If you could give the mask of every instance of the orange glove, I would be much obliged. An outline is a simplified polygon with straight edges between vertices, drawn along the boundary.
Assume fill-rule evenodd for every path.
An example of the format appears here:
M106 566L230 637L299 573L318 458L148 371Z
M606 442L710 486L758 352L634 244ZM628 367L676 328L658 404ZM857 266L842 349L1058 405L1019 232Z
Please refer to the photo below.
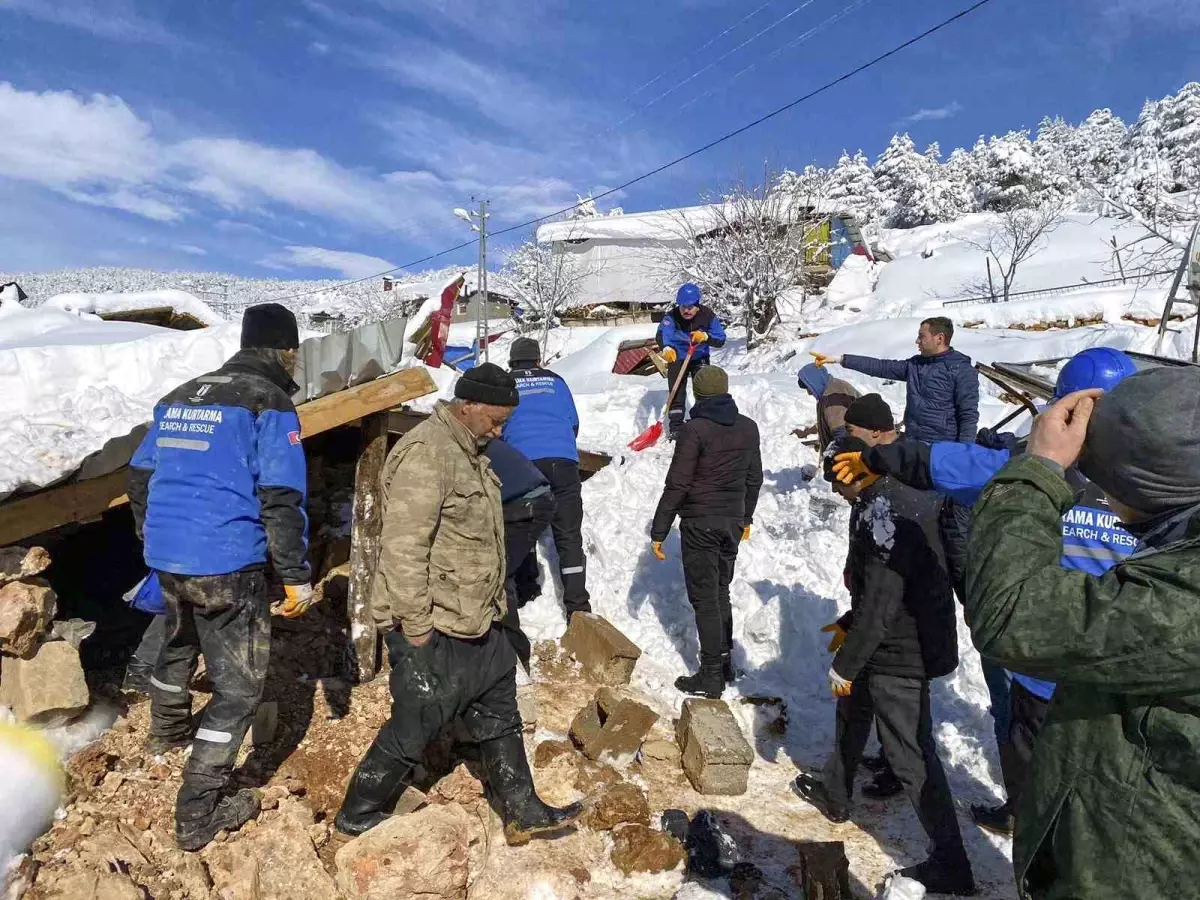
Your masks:
M830 364L841 364L841 356L830 356L814 351L809 351L809 354L814 358L814 362L817 367L822 368Z
M846 632L839 623L835 622L824 626L821 630L822 633L831 633L831 638L827 648L828 653L835 653L841 648L846 638Z
M828 673L828 676L831 692L835 698L840 698L849 696L852 691L852 682L843 678L831 667Z
M661 353L663 360L668 364L672 364L676 362L678 358L678 355L675 349L671 347L666 347Z
M751 525L745 525L742 532L741 541L744 542L749 540L751 533Z
M652 551L655 557L660 561L665 561L667 557L662 548L662 542L656 541L652 543Z
M864 461L862 452L855 451L836 455L832 470L835 476L841 484L848 485L856 484L863 488L868 487L881 477L869 469Z
M291 619L298 618L319 602L321 598L320 594L309 585L285 585L284 589L286 599L279 612L283 617Z
M704 343L708 341L709 337L707 333L703 331L698 330L692 332L690 335L690 340L692 344L696 345Z

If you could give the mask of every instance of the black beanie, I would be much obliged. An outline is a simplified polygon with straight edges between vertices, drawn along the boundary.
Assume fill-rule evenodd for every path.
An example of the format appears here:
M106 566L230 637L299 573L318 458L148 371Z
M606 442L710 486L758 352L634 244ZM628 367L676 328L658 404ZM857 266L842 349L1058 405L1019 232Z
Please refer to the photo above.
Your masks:
M837 479L833 472L833 467L836 461L836 456L843 453L863 452L870 448L863 440L849 435L842 435L830 443L826 448L823 454L823 473L825 480L832 484L836 483Z
M879 394L869 394L856 399L846 408L844 420L845 424L854 426L874 431L891 431L895 430L893 414L890 407Z
M509 363L510 367L516 368L521 363L538 363L541 358L541 350L537 341L531 338L521 337L515 340L510 348Z
M297 322L292 312L282 305L275 303L268 303L245 309L242 322L241 345L243 349L264 349L295 350L300 346Z
M500 367L491 363L483 363L468 370L456 382L454 392L456 398L494 406L507 407L516 407L520 401L515 381L510 374Z

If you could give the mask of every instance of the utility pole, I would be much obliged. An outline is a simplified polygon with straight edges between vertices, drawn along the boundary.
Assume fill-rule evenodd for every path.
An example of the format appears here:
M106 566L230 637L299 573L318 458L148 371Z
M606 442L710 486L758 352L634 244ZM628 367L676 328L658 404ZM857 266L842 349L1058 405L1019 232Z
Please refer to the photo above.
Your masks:
M487 341L489 329L487 302L487 235L488 201L483 199L480 203L478 232L479 238L479 259L477 273L476 350L475 361L477 365L488 361L488 352Z

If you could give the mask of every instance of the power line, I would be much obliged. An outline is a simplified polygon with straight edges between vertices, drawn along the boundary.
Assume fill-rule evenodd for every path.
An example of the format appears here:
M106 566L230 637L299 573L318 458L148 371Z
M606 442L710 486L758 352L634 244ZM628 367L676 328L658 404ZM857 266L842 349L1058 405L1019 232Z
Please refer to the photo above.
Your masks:
M670 169L771 120L853 78L941 31L989 4L993 0L978 0L970 6L889 50L796 99L737 128L691 151L595 196L590 200L599 200L622 191ZM316 289L275 299L279 301L291 300L346 287L383 277L404 269L422 264L476 244L478 239L473 239L368 277L352 280L330 288ZM545 215L489 233L493 238L551 220L578 207L574 204Z

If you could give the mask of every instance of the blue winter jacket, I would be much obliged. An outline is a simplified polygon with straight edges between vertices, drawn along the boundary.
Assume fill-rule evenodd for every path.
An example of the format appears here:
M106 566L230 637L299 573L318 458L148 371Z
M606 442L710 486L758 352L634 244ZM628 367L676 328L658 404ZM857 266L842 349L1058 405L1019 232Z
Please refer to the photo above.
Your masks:
M562 377L547 369L536 367L511 370L520 396L520 402L505 425L502 434L504 440L530 460L557 458L578 461L579 457L576 442L579 426L579 419L571 391Z
M663 317L656 334L656 342L660 348L673 347L681 360L691 346L691 332L702 331L708 335L708 341L696 346L692 359L696 362L707 362L710 357L710 348L720 348L725 345L727 337L723 324L717 315L708 306L700 305L697 315L690 321L684 319L679 313L678 307L674 308Z
M924 442L945 441L974 442L979 418L978 378L969 357L953 349L932 357L918 355L906 360L883 360L864 356L844 355L841 364L845 367L873 377L907 382L907 391L904 421L906 437Z
M549 489L549 482L540 470L525 456L502 439L492 439L484 448L483 453L488 459L494 472L501 482L501 499L504 504L517 500L541 488Z
M151 569L191 576L226 574L271 562L285 584L306 584L311 576L307 558L306 463L300 437L300 424L290 395L297 389L282 367L243 350L217 371L198 377L171 392L158 403L148 432L131 460L129 494L137 530L144 540L144 560Z
M1132 552L1138 540L1122 527L1117 517L1111 510L1102 492L1073 468L1067 474L1067 480L1077 492L1077 503L1062 517L1063 553L1059 562L1065 569L1081 571L1099 577ZM988 482L1015 454L1023 451L1021 444L1009 440L1010 447L995 449L973 444L938 442L928 447L928 471L929 487L966 505L974 505ZM1037 696L1049 700L1054 691L1054 683L1013 672L1013 678Z

